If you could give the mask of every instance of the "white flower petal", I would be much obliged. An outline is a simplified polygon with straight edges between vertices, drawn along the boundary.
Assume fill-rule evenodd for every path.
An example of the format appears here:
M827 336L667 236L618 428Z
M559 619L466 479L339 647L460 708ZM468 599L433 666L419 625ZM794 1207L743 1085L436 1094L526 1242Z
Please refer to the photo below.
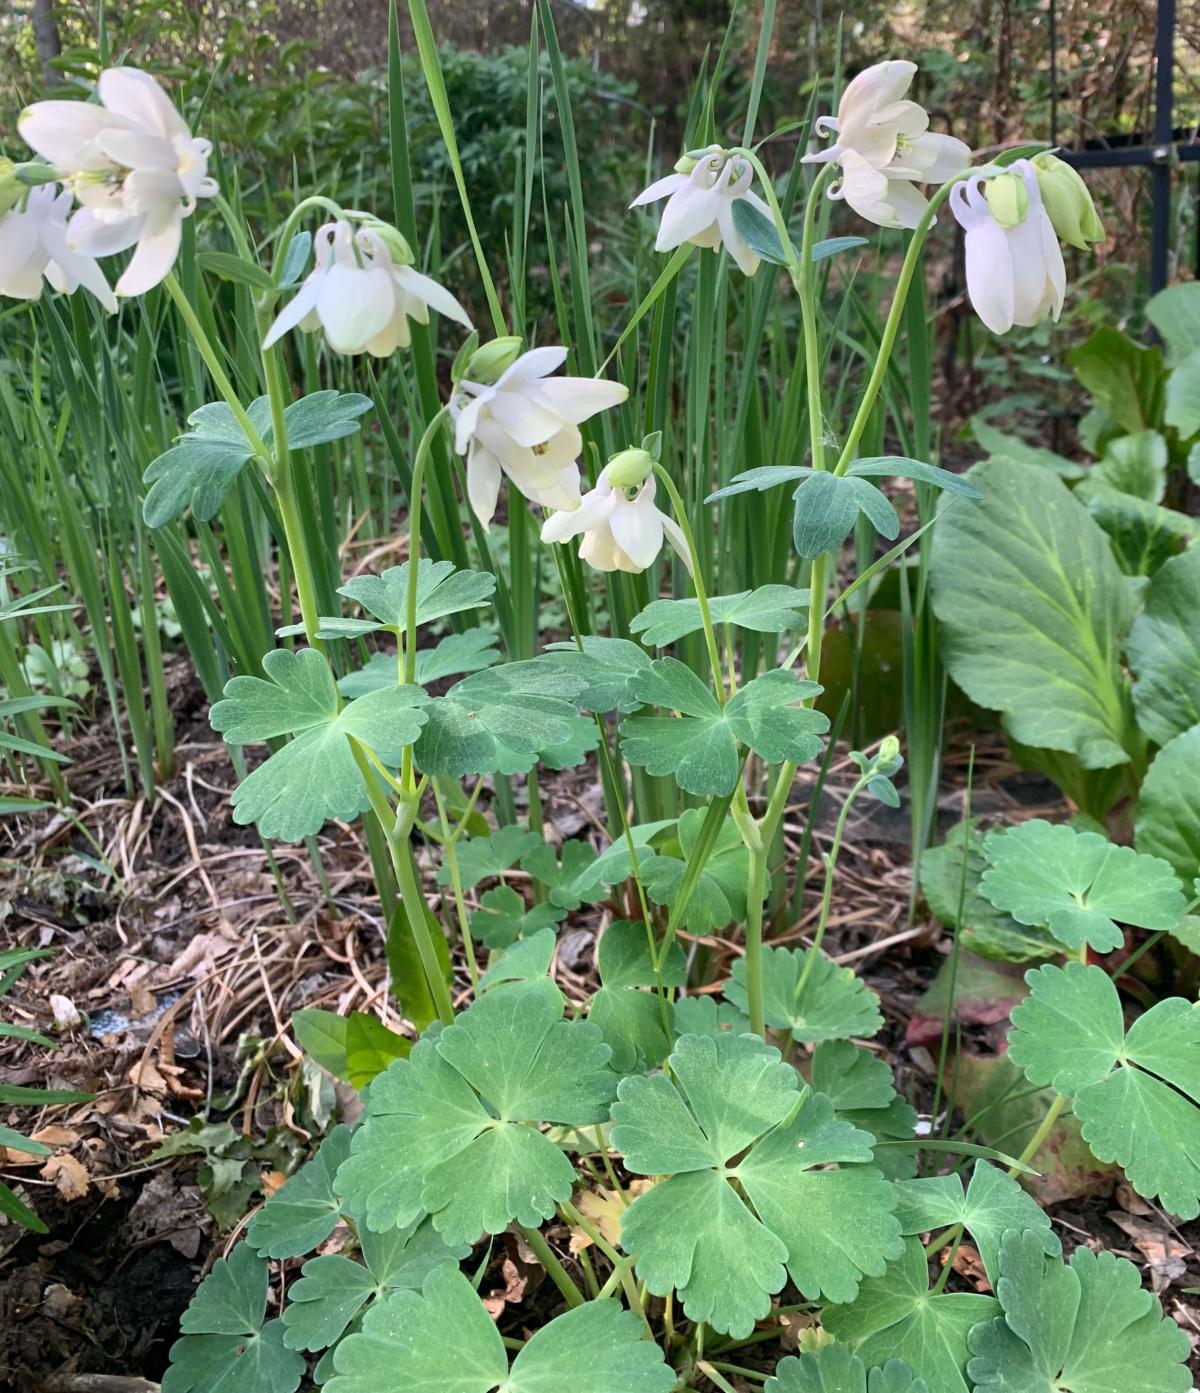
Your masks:
M120 67L104 70L98 79L98 91L104 106L139 129L169 140L178 135L190 136L187 126L170 100L154 78L135 68Z
M501 376L494 386L500 391L547 376L565 363L568 355L566 347L547 346L524 352Z
M993 333L1004 334L1012 328L1014 320L1014 271L1009 243L1004 231L994 220L980 220L972 226L965 236L965 258L967 286L971 304L982 321Z
M718 219L720 234L724 245L742 272L747 276L752 276L758 268L760 259L747 242L737 228L733 218L733 201L722 201Z
M324 273L314 272L308 276L295 295L282 309L268 330L262 345L263 349L268 349L280 340L285 334L298 325L316 306L319 290L319 277Z
M176 163L175 153L171 144L160 136L113 126L101 131L97 137L97 145L115 163L132 169L145 168L163 169L174 175Z
M662 517L652 500L647 497L644 491L640 491L634 500L620 504L614 511L610 523L612 534L617 544L640 570L644 570L654 561L662 547L663 539Z
M721 195L711 189L703 189L690 185L672 196L665 207L655 243L656 250L663 251L671 250L704 231L716 222L721 204Z
M23 111L18 120L18 130L23 140L37 153L53 164L71 171L103 170L111 163L95 143L102 130L116 123L114 117L102 107L94 103L55 100L34 103Z
M473 511L486 532L495 513L502 476L500 462L490 452L473 441L468 455L466 469L468 498Z
M472 325L468 315L456 298L436 281L410 267L394 267L393 276L407 294L412 295L439 314L455 321L470 329Z
M838 110L839 130L844 130L846 123L870 121L877 110L903 99L917 70L916 64L906 60L894 60L876 64L857 74L843 91Z
M177 257L181 240L182 217L178 214L149 233L145 233L140 237L132 259L116 284L117 296L133 296L142 294L160 283L172 268Z
M692 574L692 564L690 552L687 546L686 537L678 523L666 514L661 514L662 525L667 539L674 550L684 564L689 573Z
M539 446L557 434L563 423L557 413L538 402L532 393L496 392L488 408L488 413L493 422L521 447Z
M639 194L628 207L633 208L661 199L681 188L688 183L687 177L678 173L672 173L654 182Z
M554 411L561 420L574 424L579 424L601 411L621 405L628 399L629 389L622 383L600 378L560 377L543 379L536 387L536 396Z
M344 264L340 260L323 276L319 287L316 308L329 346L338 352L351 354L363 351L367 341L383 330L390 320L394 305L394 293L390 275L381 267L366 269Z

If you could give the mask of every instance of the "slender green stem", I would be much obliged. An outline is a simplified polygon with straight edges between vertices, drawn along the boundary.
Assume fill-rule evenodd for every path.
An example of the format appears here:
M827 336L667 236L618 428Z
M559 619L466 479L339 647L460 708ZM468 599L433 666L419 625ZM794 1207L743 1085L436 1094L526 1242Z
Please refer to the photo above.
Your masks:
M449 407L443 406L430 421L420 440L413 466L409 504L408 584L406 595L406 608L404 641L405 683L415 684L416 648L415 640L418 603L418 576L420 553L420 536L423 502L423 479L434 439L448 417Z
M317 208L329 213L335 220L340 220L345 216L344 211L336 202L323 196L315 195L304 198L292 209L277 238L273 264L273 277L277 281L285 258L299 221L310 211Z
M1068 1103L1068 1098L1061 1094L1056 1096L1047 1111L1041 1123L1018 1158L1020 1165L1029 1165L1048 1137L1059 1117ZM1008 1175L1013 1176L1019 1173L1017 1167L1009 1167Z
M722 667L700 562L700 558L685 506L676 486L668 471L661 464L655 463L654 475L665 487L687 546L691 563L691 577L699 606L707 649L718 699L723 706L725 701L725 690L722 678Z
M745 947L748 1012L752 1032L761 1036L765 1034L765 1011L763 955L763 911L766 889L767 844L763 840L760 829L756 826L754 830L756 844L748 846L749 856L749 871L747 881L747 917L745 935Z
M443 798L437 783L433 780L432 787L444 839L445 863L449 871L458 920L472 988L476 988L478 983L478 970L468 916L466 912L462 882L457 853L457 839L450 829Z
M536 1228L519 1225L520 1230L535 1255L570 1307L574 1308L585 1304L586 1299L577 1285L567 1272L541 1232Z

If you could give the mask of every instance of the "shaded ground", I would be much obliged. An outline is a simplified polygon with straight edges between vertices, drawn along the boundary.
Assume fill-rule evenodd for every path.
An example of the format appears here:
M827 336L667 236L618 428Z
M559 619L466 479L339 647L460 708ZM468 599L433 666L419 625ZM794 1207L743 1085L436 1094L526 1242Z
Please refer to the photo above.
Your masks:
M225 801L235 779L227 757L204 720L202 699L181 660L175 671L179 771L152 806L124 796L111 727L97 727L74 742L71 781L78 824L56 815L0 823L0 946L49 947L55 957L33 965L1 1007L9 1020L48 1031L54 1016L80 1015L52 1057L11 1039L0 1040L0 1081L91 1090L94 1104L0 1111L0 1119L53 1147L50 1160L0 1148L0 1175L35 1207L50 1231L44 1236L0 1224L0 1393L143 1393L154 1388L197 1280L237 1236L243 1215L283 1178L336 1108L353 1109L355 1097L301 1064L286 1021L298 1006L369 1010L401 1028L389 1003L381 921L364 846L354 833L331 825L318 839L327 893L304 847L277 847L273 862L251 829L232 826ZM909 925L908 818L876 804L855 809L842 855L827 948L879 992L887 1023L877 1042L895 1067L898 1086L926 1113L931 1109L941 1026L920 1001L949 952L949 934L921 911ZM1200 1225L1178 1226L1108 1176L1093 1181L1093 1193L1056 1203L1051 1211L1067 1250L1084 1242L1133 1259L1195 1342L1200 1338L1200 1309L1182 1288L1200 1285ZM985 736L975 755L973 809L990 817L1065 812L1052 788L1012 765L999 740ZM506 1235L481 1288L498 1317L517 1334L534 1310L559 1299L524 1246ZM603 837L593 781L580 769L549 778L545 788L546 835ZM775 942L804 942L816 922L819 856L852 767L836 763L811 850L809 890L797 922L777 924ZM569 994L583 998L593 985L593 951L600 910L584 909L561 934L558 977ZM961 1026L964 1050L989 1058L1004 1034L1004 1015L968 995ZM963 816L966 751L960 740L947 761L940 818L946 825ZM807 812L807 785L798 781L785 830L794 856ZM690 942L714 953L718 983L737 946L720 936ZM982 1279L966 1246L956 1265L965 1288ZM293 911L281 909L276 874Z

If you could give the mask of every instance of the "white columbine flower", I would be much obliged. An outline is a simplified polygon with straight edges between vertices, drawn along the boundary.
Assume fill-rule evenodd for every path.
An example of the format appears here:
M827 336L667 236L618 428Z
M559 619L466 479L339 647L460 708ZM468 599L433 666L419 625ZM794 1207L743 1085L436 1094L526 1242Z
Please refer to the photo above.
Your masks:
M822 152L804 156L804 163L838 162L842 178L830 188L830 197L844 199L865 219L887 227L915 227L928 203L915 184L941 184L970 164L970 148L954 137L928 132L929 116L919 104L905 97L917 69L912 62L899 60L876 64L856 76L845 88L836 117L819 117L814 126L819 136L837 135L834 143Z
M1027 195L1023 217L1011 226L1000 223L985 194L985 181L978 177L956 185L949 198L952 214L964 230L967 289L973 307L986 326L997 334L1005 333L1015 325L1034 326L1048 315L1057 321L1065 294L1065 265L1051 220L1044 207L1035 170L1028 160L1018 160L1000 177L1016 176L1023 181Z
M653 473L648 474L640 484L627 488L611 483L607 466L600 474L595 487L587 493L573 510L556 512L545 521L541 533L542 542L563 542L582 534L579 557L596 569L602 571L642 572L648 568L659 554L665 537L690 570L690 560L684 534L676 522L655 505L656 483Z
M67 220L72 201L69 191L58 192L52 184L29 189L23 210L15 206L0 216L0 295L29 300L40 298L44 278L54 289L71 293L82 285L110 312L116 310L116 299L95 259L70 247L67 240Z
M568 357L565 347L544 347L525 352L490 385L464 380L458 383L449 408L455 424L455 449L467 457L467 488L471 506L485 529L494 515L502 476L506 475L526 498L549 509L574 509L580 502L578 459L583 449L578 425L596 413L625 402L629 390L622 384L597 378L549 377Z
M720 145L713 145L706 150L687 173L677 172L658 180L643 191L629 207L637 207L669 196L661 221L655 244L657 251L673 250L688 241L705 248L716 249L723 244L745 275L754 275L761 260L738 231L733 218L733 206L740 199L746 200L768 219L773 220L770 208L751 188L753 169L744 159L726 154Z
M280 312L263 341L267 349L295 326L309 333L321 328L330 347L337 352L385 357L411 342L408 319L427 325L430 308L470 328L470 321L464 309L447 290L409 265L394 261L390 248L394 239L400 256L402 243L393 230L367 224L355 231L347 220L323 224L314 238L315 266L291 301Z
M105 69L98 81L99 104L69 101L38 101L23 112L17 125L21 135L35 151L59 168L80 205L67 227L69 244L89 256L107 256L136 246L131 262L116 284L117 295L140 295L162 281L178 255L183 219L195 211L197 198L214 196L218 186L206 173L212 143L195 137L155 79L133 68Z

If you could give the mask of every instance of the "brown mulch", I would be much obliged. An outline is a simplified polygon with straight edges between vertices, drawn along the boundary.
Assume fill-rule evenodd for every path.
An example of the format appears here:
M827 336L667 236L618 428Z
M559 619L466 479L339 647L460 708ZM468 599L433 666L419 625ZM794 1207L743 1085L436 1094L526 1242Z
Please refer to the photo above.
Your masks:
M317 840L325 886L304 846L263 847L253 831L231 823L226 799L236 781L224 747L207 729L202 698L183 660L172 660L179 765L151 803L124 790L111 724L80 732L71 745L72 819L51 813L0 821L0 947L49 947L0 1005L5 1018L52 1034L54 1016L79 1019L62 1029L53 1055L0 1037L0 1082L89 1090L94 1102L43 1109L0 1109L0 1120L53 1147L50 1159L0 1148L0 1176L36 1208L50 1232L40 1236L0 1222L0 1393L147 1393L162 1375L179 1320L199 1278L241 1232L238 1215L255 1206L311 1144L334 1106L354 1106L347 1089L320 1100L287 1024L298 1007L373 1011L394 1029L404 1029L388 993L385 933L364 844L355 830L330 824ZM898 1087L926 1109L932 1104L932 1055L906 1046L906 1031L949 946L949 935L919 909L911 923L908 813L861 801L852 813L839 868L826 948L879 992L886 1023L877 1044L896 1068ZM1064 1202L1051 1210L1068 1250L1082 1241L1133 1259L1195 1342L1200 1336L1200 1311L1181 1289L1200 1284L1200 1226L1178 1226L1122 1186L1113 1193ZM1000 737L976 737L972 809L996 820L1065 812L1054 787L1014 766ZM243 1188L233 1187L222 1231L204 1199L206 1156L149 1157L194 1117L228 1120L244 1148ZM587 836L603 844L602 808L587 768L548 777L542 790L547 839ZM523 1244L505 1235L482 1287L494 1313L556 1298ZM834 763L810 852L808 889L798 919L776 921L772 942L809 942L819 909L820 863L840 796L857 772L842 758ZM584 908L561 937L556 975L569 995L582 1000L594 986L593 948L604 907ZM951 745L938 819L945 828L962 817L968 752L965 735ZM790 856L798 852L811 788L800 780L784 827ZM740 949L733 937L714 935L683 944L711 951L716 982ZM970 1290L980 1275L966 1246L958 1255L958 1281ZM469 983L459 962L459 996Z

